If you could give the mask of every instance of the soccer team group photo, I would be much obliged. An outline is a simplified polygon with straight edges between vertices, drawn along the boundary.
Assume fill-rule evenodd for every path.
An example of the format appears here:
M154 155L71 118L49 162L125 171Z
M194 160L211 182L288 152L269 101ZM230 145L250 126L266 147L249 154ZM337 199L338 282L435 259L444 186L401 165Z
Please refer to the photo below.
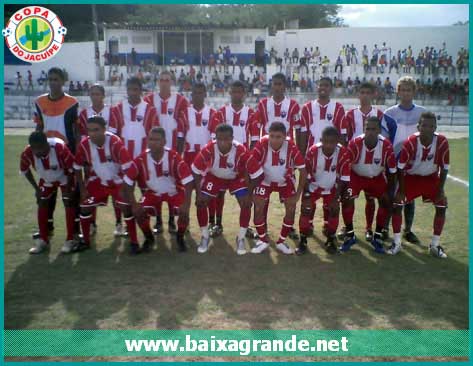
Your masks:
M60 35L63 43L50 60L35 63L18 57L9 41L4 44L5 325L6 329L274 329L468 329L468 159L469 89L468 8L465 15L460 4L451 7L448 19L421 19L422 14L448 5L402 9L402 5L175 5L49 5L62 22L59 30L46 31L40 17L31 24L41 36L16 39L37 53ZM379 25L369 14L388 17L390 10L400 18L410 10L418 15L420 21ZM5 5L5 28L10 29L21 6ZM75 13L88 21L74 20Z

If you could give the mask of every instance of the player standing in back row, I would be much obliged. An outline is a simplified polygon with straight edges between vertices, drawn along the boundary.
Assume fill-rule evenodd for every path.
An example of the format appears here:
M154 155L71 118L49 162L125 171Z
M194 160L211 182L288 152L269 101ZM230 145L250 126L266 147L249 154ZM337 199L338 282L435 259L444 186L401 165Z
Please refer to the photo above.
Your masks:
M36 99L35 104L34 121L36 124L36 130L44 132L49 137L57 137L64 141L73 155L80 141L79 120L79 104L76 98L66 94L63 90L65 79L65 75L63 70L56 67L50 68L47 75L49 88L49 93L41 95ZM49 201L48 218L48 226L49 236L52 236L54 232L53 216L55 208L57 195L57 190L52 195ZM73 196L75 207L77 202L78 191ZM78 214L76 217L76 234L79 230L78 225ZM34 240L39 238L39 232L33 235Z
M166 132L166 148L172 149L176 152L178 149L177 142L179 126L182 122L180 117L187 107L189 103L185 97L177 93L171 92L172 82L172 75L169 71L165 70L160 72L158 81L159 87L159 92L147 95L144 99L145 101L156 108L160 124ZM176 225L174 220L172 203L168 202L169 214L169 232L173 233L176 232ZM157 207L156 225L154 231L156 233L160 233L163 231L162 226L162 212L161 207Z
M208 144L211 140L212 127L210 122L212 121L217 111L204 103L207 94L205 84L201 83L195 83L192 88L191 103L186 109L182 115L182 123L178 132L178 152L183 154L183 159L190 167L201 149ZM208 205L209 217L209 230L212 231L215 226L215 219L216 199L211 199Z
M232 126L233 132L233 138L238 142L248 148L249 148L250 135L250 129L255 113L253 109L247 105L244 104L246 94L245 85L240 81L236 81L231 84L230 91L231 103L220 108L211 122L213 132L221 124L226 124ZM216 224L213 230L212 229L214 235L220 235L223 231L222 220L225 195L224 190L217 195L216 202ZM215 133L212 133L212 138L216 137ZM252 235L249 231L248 236Z
M410 135L417 132L417 125L420 119L421 114L426 112L426 108L412 103L416 93L416 82L411 76L404 76L399 79L397 83L397 93L400 99L400 103L387 109L384 113L383 127L384 133L390 140L393 146L395 154L398 160L401 151L403 143ZM419 244L420 242L416 235L411 231L413 223L415 211L415 201L413 200L404 206L404 215L405 221L403 238L410 243Z
M372 83L365 82L360 85L358 94L360 103L358 107L349 110L346 114L342 122L342 127L346 132L348 142L363 134L365 121L370 117L377 117L379 121L383 121L383 112L372 105L372 101L375 95L376 87ZM366 201L365 206L365 213L366 223L365 238L368 242L372 242L373 236L372 225L374 218L376 207L374 198L371 197L365 193L365 197Z

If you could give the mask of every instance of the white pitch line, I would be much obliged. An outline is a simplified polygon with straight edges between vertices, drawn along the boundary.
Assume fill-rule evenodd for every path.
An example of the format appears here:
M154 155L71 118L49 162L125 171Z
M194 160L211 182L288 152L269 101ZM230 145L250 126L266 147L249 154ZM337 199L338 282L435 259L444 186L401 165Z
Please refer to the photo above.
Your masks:
M450 175L447 176L447 177L454 181L463 185L467 187L469 187L469 182L461 179L457 177Z

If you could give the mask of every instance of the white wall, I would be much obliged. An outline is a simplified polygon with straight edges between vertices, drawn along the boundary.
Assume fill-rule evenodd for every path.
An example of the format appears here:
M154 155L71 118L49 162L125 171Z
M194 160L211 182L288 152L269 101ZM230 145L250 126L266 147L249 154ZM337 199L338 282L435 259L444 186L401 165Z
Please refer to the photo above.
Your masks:
M144 53L153 53L157 52L155 49L155 42L157 32L161 37L161 32L153 30L147 31L140 31L121 29L106 29L104 36L108 48L108 41L113 37L118 38L119 42L119 53L130 53L132 48L136 48L137 52ZM133 43L133 37L139 37L139 38L151 36L150 41L143 43ZM126 39L127 43L121 42Z
M27 71L30 69L33 75L33 80L36 86L36 80L40 75L42 70L46 71L52 67L56 67L65 68L69 76L69 80L78 81L96 81L96 75L94 53L94 42L66 42L55 56L51 59L44 62L21 66L13 65L4 65L4 79L6 82L15 80L17 70L22 74L24 87L27 80ZM104 42L100 41L99 47L101 58L104 52Z
M255 40L259 37L266 40L267 38L267 29L236 29L232 30L218 30L214 31L214 51L221 45L222 47L229 46L231 51L235 53L254 53L255 47ZM222 36L235 36L239 36L239 43L229 43L222 40Z
M439 49L445 40L448 52L455 59L457 53L461 46L468 47L469 41L468 26L447 26L443 27L412 27L396 28L380 27L344 28L297 29L278 31L275 37L268 37L267 50L273 46L281 57L287 47L292 52L293 48L298 48L300 53L306 48L318 46L321 51L322 56L327 55L331 61L335 61L342 46L354 43L360 55L362 47L366 44L370 54L376 43L379 49L384 41L392 49L393 53L406 48L411 45L415 55L427 45Z

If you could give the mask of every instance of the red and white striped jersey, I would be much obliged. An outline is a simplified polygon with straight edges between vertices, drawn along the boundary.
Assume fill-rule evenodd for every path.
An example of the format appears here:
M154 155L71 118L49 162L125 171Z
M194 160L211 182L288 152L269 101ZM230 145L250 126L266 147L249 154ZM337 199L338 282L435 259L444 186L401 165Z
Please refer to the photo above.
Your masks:
M105 119L106 125L106 129L109 131L110 121L113 116L111 112L111 106L105 105L103 109L97 112L92 106L82 109L79 115L80 131L81 137L87 136L87 123L88 119L96 115L100 116ZM117 123L111 123L116 124Z
M334 126L342 135L347 133L342 128L342 122L345 112L342 104L334 101L329 101L329 103L323 106L316 100L307 102L302 108L301 117L301 132L308 132L308 148L314 144L319 142L321 138L323 129L329 126Z
M216 141L209 142L199 153L196 157L192 165L192 170L195 174L204 175L208 172L221 179L232 180L238 177L243 177L246 170L247 151L248 151L244 145L234 140L230 151L225 155L220 152Z
M323 152L322 143L320 142L309 147L305 161L309 184L309 190L313 192L318 189L322 189L324 194L328 194L335 185L338 179L345 181L350 181L350 169L349 165L343 163L343 157L346 152L346 148L339 144L336 146L335 150L331 156L326 156Z
M50 149L48 155L39 158L34 155L30 145L26 146L21 155L20 166L20 174L26 174L29 169L32 168L37 171L40 178L45 182L45 186L50 186L56 182L60 182L60 184L65 184L67 180L66 174L72 173L74 158L68 147L65 145L64 141L58 138L53 137L47 139Z
M435 174L439 174L440 170L449 170L449 146L447 138L443 135L434 132L434 134L432 143L427 147L421 144L419 132L409 136L407 140L404 141L398 163L398 168L403 169L410 175L414 175L427 176Z
M251 128L251 140L256 141L260 140L260 137L269 133L269 128L273 122L281 122L285 125L288 137L292 140L294 139L294 129L300 129L300 106L294 99L286 97L279 103L275 102L272 97L265 97L259 103L257 109L257 113L254 118Z
M80 170L87 165L89 168L89 181L100 179L100 183L105 186L115 186L121 184L123 175L130 166L132 162L130 155L123 142L119 137L110 132L106 132L104 145L100 147L94 144L89 137L84 137L79 145L75 158L74 169Z
M176 194L184 185L192 181L193 177L189 167L175 150L165 148L164 153L160 161L155 161L149 149L135 158L131 166L127 171L124 179L127 184L132 186L136 180L140 188L150 190L157 195L161 195L166 194L172 196Z
M304 159L294 142L287 137L281 148L276 151L271 148L269 141L269 136L264 136L256 144L250 153L247 164L247 169L251 179L254 179L264 174L263 184L268 186L272 185L285 186L290 179L294 179L294 170L305 168L305 164Z
M216 110L206 105L199 111L196 110L193 105L189 105L182 115L183 121L181 128L178 132L178 137L183 137L185 140L185 151L190 152L199 152L211 139L211 128L211 121L214 117Z
M389 170L390 173L396 173L396 161L392 145L389 140L381 135L378 135L378 141L375 147L371 149L368 149L365 143L365 135L363 134L350 141L347 147L346 159L346 163L350 165L353 172L360 176L373 178L385 173L385 170Z
M159 124L165 129L166 137L166 147L177 150L177 144L178 130L183 129L178 127L182 123L182 114L188 106L189 104L185 97L176 93L172 93L170 97L166 99L161 98L160 93L151 93L144 98L144 101L155 107L159 118Z
M348 141L364 133L364 126L365 120L369 117L375 116L382 122L383 116L383 112L379 109L372 107L370 111L365 114L361 111L360 106L349 110L344 117L342 123L342 130L346 131Z
M233 139L248 147L250 131L255 114L254 110L248 106L244 105L238 112L230 105L226 105L218 110L214 118L211 122L212 138L215 138L215 131L219 124L223 124L224 123L232 126L233 130Z
M130 105L126 100L113 107L111 113L114 115L110 122L109 131L116 134L122 138L132 158L137 156L147 149L147 136L152 128L156 126L160 126L159 119L155 108L144 101L135 106Z

